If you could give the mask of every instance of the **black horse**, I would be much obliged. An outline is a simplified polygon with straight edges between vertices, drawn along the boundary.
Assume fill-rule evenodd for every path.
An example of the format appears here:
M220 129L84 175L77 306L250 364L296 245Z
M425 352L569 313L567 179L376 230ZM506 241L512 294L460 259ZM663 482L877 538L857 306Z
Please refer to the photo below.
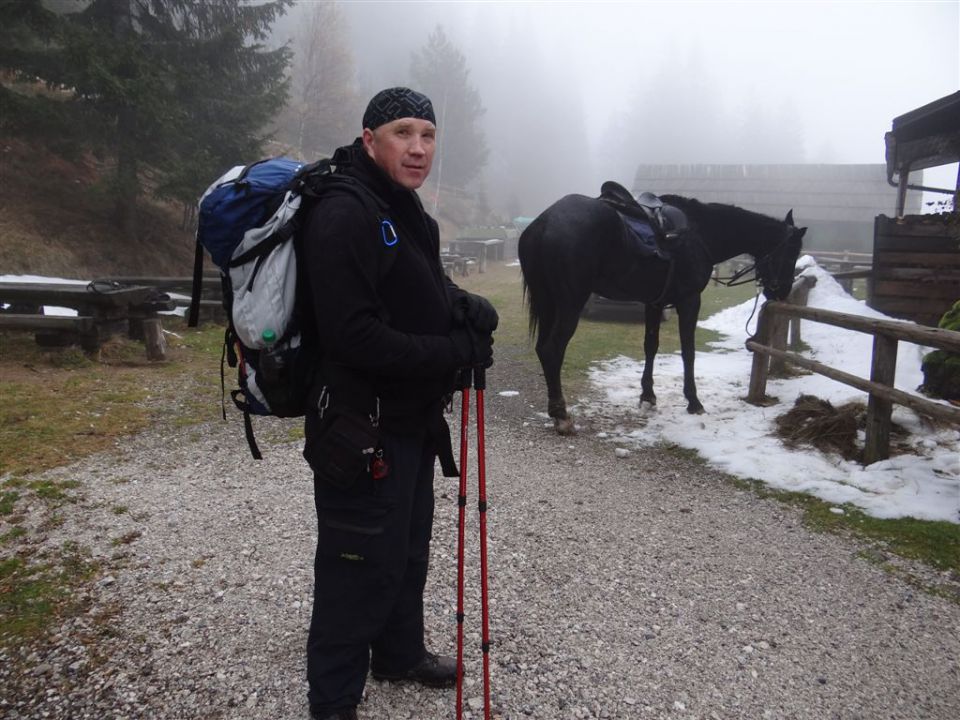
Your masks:
M640 402L657 403L653 388L653 363L658 347L662 311L667 305L677 308L684 373L683 391L690 413L703 413L694 381L695 331L701 301L699 296L710 279L715 265L745 252L753 257L756 271L767 299L783 299L789 294L805 228L794 227L791 210L783 221L730 205L703 202L669 194L659 198L672 210L679 209L686 216L687 227L671 240L670 259L642 254L617 211L603 200L580 195L566 195L544 211L521 233L518 248L532 336L536 334L536 348L548 389L548 411L561 435L575 432L561 388L561 367L567 346L576 329L581 311L591 292L616 300L629 300L645 302L644 366Z

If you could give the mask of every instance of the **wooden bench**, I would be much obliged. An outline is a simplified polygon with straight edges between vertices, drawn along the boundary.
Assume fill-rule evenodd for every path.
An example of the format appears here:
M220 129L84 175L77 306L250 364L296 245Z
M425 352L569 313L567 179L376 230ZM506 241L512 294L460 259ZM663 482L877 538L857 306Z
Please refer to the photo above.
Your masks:
M79 343L84 350L90 353L98 352L103 342L113 335L124 332L145 342L148 360L163 360L166 355L166 347L158 312L175 308L174 302L155 288L142 286L122 287L115 284L102 282L83 284L28 282L0 283L0 303L9 304L15 312L0 312L0 327L11 330L33 330L40 345ZM54 316L42 314L42 306L67 307L77 311L77 316ZM39 308L39 312L25 313L20 308Z
M18 331L34 331L37 344L46 347L58 347L75 344L79 345L87 352L96 352L107 335L113 333L103 333L107 328L95 318L90 316L60 316L37 314L23 314L2 312L0 316L0 329Z

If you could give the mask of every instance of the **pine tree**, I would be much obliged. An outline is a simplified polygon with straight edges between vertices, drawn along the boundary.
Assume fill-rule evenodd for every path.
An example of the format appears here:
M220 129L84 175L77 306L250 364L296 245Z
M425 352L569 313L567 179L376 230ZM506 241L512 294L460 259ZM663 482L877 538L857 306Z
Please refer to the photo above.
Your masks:
M3 88L4 118L0 130L38 136L57 149L82 147L108 152L115 161L116 222L127 237L137 237L136 204L149 169L153 191L191 204L212 178L240 159L259 155L265 127L284 102L287 90L284 74L290 55L288 48L268 49L264 44L271 25L294 0L277 0L254 5L240 0L94 0L76 4L77 12L53 12L40 0L6 0L0 8L0 25L4 26L0 68L33 82L31 92L22 92L23 85ZM38 82L46 85L47 93L34 92Z
M486 163L488 151L484 134L478 124L485 111L478 92L470 82L465 57L448 39L442 27L438 26L429 36L425 47L412 55L411 75L416 83L415 89L425 93L432 100L438 126L438 148L434 171L438 182L463 188L478 175Z

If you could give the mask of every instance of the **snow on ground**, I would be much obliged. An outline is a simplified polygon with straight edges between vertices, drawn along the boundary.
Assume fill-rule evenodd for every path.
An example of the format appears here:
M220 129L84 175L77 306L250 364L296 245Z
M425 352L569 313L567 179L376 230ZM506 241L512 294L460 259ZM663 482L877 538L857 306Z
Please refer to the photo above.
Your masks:
M697 451L709 464L735 476L757 479L779 489L808 493L835 504L851 503L876 518L911 517L960 523L960 429L935 428L909 409L894 404L893 420L908 430L915 454L903 454L865 467L812 448L789 449L774 434L774 419L790 409L799 395L808 393L836 405L852 400L867 401L866 393L816 374L768 381L767 393L780 399L780 403L766 409L745 403L753 355L745 349L746 325L755 303L751 300L701 321L699 326L720 332L723 336L710 353L698 353L695 373L699 397L707 412L703 415L688 415L682 392L682 363L679 353L657 356L654 374L657 408L637 408L643 364L623 356L595 364L590 372L591 381L601 392L599 401L580 405L582 412L601 412L623 418L615 439L621 443L654 444L664 441ZM801 335L811 358L854 375L869 378L873 336L804 320ZM891 319L844 292L840 285L807 255L797 263L818 278L807 302L809 306L875 318ZM921 357L931 349L899 342L895 388L913 393L922 382ZM755 315L749 329L756 331Z

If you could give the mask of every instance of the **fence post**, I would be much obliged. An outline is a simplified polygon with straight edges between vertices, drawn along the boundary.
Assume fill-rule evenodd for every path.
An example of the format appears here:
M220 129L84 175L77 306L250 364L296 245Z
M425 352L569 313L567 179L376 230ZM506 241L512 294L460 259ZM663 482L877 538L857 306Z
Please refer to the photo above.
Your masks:
M769 320L769 343L771 347L782 351L786 349L789 324L789 318L780 313L773 313ZM782 358L770 357L768 375L775 377L784 377L787 372L786 361Z
M756 405L763 405L766 400L766 390L769 362L769 357L763 353L754 351L748 393L746 401ZM763 345L768 345L770 331L769 324L769 317L770 313L765 302L760 309L758 316L757 330L753 338L754 342Z
M868 465L872 463L889 457L889 441L892 407L892 402L870 393L868 401L864 458L864 464ZM894 385L898 344L898 340L878 333L874 335L871 374L871 381L890 387Z
M803 275L796 280L787 299L788 303L800 306L806 306L810 290L817 282L816 276L812 275ZM788 345L790 349L796 351L801 348L801 318L796 316L790 317L789 328L789 341Z

